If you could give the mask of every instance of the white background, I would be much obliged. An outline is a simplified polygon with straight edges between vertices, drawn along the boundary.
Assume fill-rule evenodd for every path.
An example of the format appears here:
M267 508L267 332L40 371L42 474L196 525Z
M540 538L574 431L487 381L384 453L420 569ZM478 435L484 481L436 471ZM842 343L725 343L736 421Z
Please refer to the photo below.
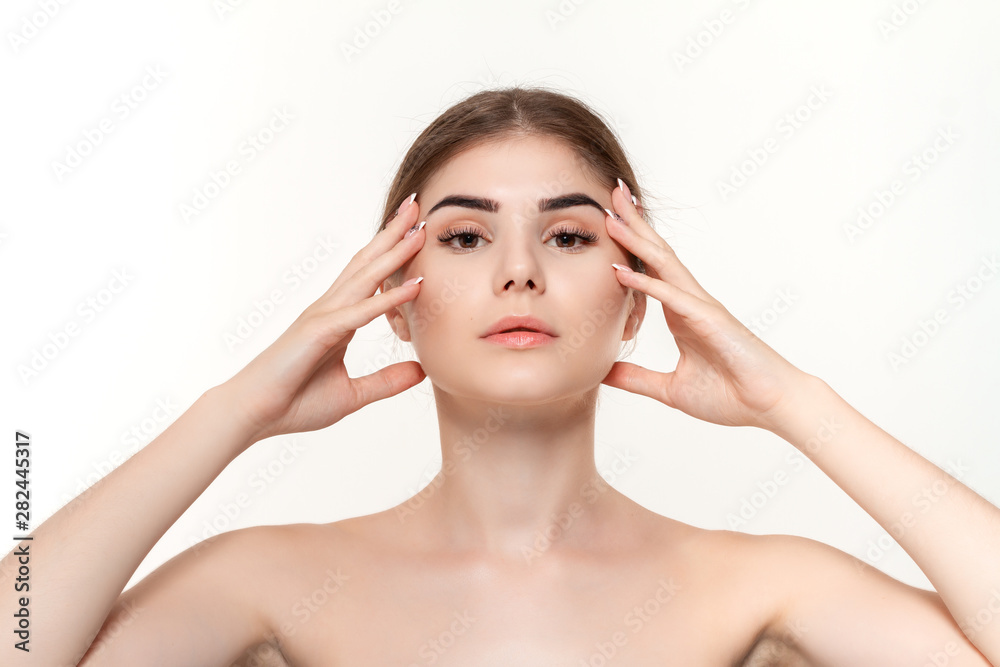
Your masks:
M0 89L4 90L0 262L4 319L2 432L12 441L15 428L31 432L34 525L38 525L130 450L124 434L138 428L144 445L206 390L228 379L270 343L334 281L345 264L372 236L393 171L415 136L447 106L487 86L543 83L577 96L609 118L625 143L664 235L702 284L762 338L799 367L822 378L869 418L939 465L959 463L964 481L994 503L1000 502L1000 455L998 447L1000 280L983 264L1000 250L997 216L1000 6L990 2L847 1L838 3L760 2L407 2L184 3L70 2L46 17L40 2L11 0L1 15ZM729 528L745 502L766 500L738 530L805 535L836 546L911 584L928 582L900 547L872 548L886 533L812 463L797 467L793 447L768 432L704 424L649 399L603 388L596 457L607 470L617 449L636 459L613 485L651 510L704 528ZM366 407L325 431L265 440L233 462L153 549L131 583L214 530L273 523L327 522L386 509L417 491L437 470L440 448L430 385L426 382L404 394ZM411 356L381 318L358 332L346 359L353 376ZM653 301L631 362L672 370L677 351ZM242 170L187 222L180 211L232 159ZM276 289L283 299L243 343L231 348L225 339ZM241 147L270 122L277 108L294 117L251 161ZM844 230L895 181L902 190L858 236ZM54 165L82 144L82 164L61 175ZM741 167L751 175L727 198L718 189ZM914 335L920 349L896 368L889 360ZM754 494L781 470L789 476L771 498ZM948 319L929 337L916 332L939 309ZM745 162L771 138L776 147L761 167ZM100 312L88 319L79 304L111 296ZM104 118L112 128L90 152L86 144ZM119 293L104 292L117 270L131 277ZM81 329L60 348L51 342L74 321ZM284 279L296 265L313 270L298 286ZM251 501L231 519L224 511L242 493ZM301 449L287 466L277 456L293 441ZM785 313L768 312L780 294L792 295ZM954 289L966 284L977 292L959 306ZM171 417L157 421L157 401L175 406ZM24 372L43 351L49 355L35 375ZM314 261L321 238L337 250ZM913 158L926 153L932 163L914 171ZM793 134L782 119L800 114ZM122 94L135 106L123 118ZM279 471L265 483L258 469Z

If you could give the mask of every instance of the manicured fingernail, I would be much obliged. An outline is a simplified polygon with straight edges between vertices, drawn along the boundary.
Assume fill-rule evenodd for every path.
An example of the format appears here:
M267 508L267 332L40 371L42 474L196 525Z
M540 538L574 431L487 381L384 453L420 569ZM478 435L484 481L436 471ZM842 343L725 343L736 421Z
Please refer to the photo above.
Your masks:
M617 179L619 187L621 190L623 195L627 197L631 197L631 191L621 178Z
M612 263L612 265L615 269L627 272L634 272L629 267L621 265L614 263Z
M637 200L635 196L633 194L631 197L631 200L634 206L637 206Z
M626 220L617 214L606 208L604 209L608 215L612 217L622 224L627 226L628 224Z
M423 280L423 276L419 276L421 277L413 278L404 282L401 286L405 286L413 284L417 284Z
M412 204L418 194L415 192L410 195L410 197L401 204L397 210L396 215L400 214L408 208L410 204Z
M412 227L408 230L404 236L404 238L408 238L415 234L418 231L426 225L426 221L421 221L420 223Z

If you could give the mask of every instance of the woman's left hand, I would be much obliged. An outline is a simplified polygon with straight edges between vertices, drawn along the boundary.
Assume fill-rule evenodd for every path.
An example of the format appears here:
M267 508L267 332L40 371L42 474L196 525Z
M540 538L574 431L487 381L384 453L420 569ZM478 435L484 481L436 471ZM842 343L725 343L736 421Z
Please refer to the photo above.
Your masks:
M623 286L633 288L661 302L665 319L680 352L676 370L666 373L656 372L630 362L616 362L602 383L653 398L696 418L718 424L734 426L755 426L771 430L781 421L783 410L802 383L810 377L785 359L756 336L701 287L663 238L647 224L632 203L628 187L611 192L614 211L625 220L625 224L608 215L606 223L610 236L645 263L647 274L612 269Z

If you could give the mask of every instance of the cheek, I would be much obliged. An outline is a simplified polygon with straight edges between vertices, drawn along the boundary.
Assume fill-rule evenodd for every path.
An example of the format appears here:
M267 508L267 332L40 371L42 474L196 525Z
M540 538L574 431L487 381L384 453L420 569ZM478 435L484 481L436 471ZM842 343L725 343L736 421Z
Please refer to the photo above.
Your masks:
M582 334L589 339L620 338L620 331L628 315L627 310L629 303L628 289L620 284L613 272L614 268L607 264L607 275L603 275L605 266L593 266L587 274L575 275L568 274L555 285L550 284L550 288L557 289L559 294L566 295L558 300L565 305L560 308L570 333Z
M411 336L415 339L413 343L418 343L420 336L428 333L439 334L460 326L468 326L465 321L469 319L470 311L466 305L475 299L470 281L459 276L443 276L439 274L425 275L421 285L421 290L417 297L400 308L410 323Z

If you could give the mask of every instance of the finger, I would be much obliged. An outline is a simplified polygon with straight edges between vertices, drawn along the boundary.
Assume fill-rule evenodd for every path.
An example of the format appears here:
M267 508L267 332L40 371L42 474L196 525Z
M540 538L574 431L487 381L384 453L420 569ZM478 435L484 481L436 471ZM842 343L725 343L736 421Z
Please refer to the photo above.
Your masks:
M401 285L384 292L373 295L356 302L325 313L319 316L320 337L326 347L331 348L347 335L371 322L377 317L416 297L420 290L421 277L414 283Z
M369 264L377 258L394 247L404 235L406 231L416 223L419 212L419 206L414 198L411 204L394 216L379 233L355 254L342 271L327 293L333 293L345 282L351 278L359 269ZM408 197L401 206L411 199Z
M686 267L680 262L669 243L648 223L642 215L627 185L622 179L618 179L619 187L612 191L612 200L614 212L618 213L626 222L628 227L641 238L645 239L664 252L666 259L671 261L679 267L678 274L674 276L674 280L690 292L698 295L705 300L719 304L697 281ZM660 274L660 269L652 265L652 274ZM640 257L645 262L646 258Z
M357 409L369 404L398 394L420 383L427 376L417 361L407 361L393 364L368 375L352 379L351 383L355 396L355 404Z
M391 249L404 237L406 231L416 223L419 213L419 205L415 200L399 212L361 249L352 258L327 292L334 292L361 268L368 265L375 259ZM410 200L406 199L401 207Z
M687 319L697 319L704 316L705 302L698 297L665 280L629 270L614 269L621 284L625 286L634 288L660 302L665 307L674 313Z
M603 384L648 397L674 407L668 398L671 393L674 377L674 372L657 372L629 362L615 362L607 376L602 380Z
M375 294L377 287L369 295L353 304L341 304L336 301L336 296L324 296L303 313L303 317L314 319L319 332L316 334L324 351L316 364L317 368L322 367L332 359L343 357L343 348L348 345L357 329L416 297L420 290L418 286L424 277L417 277L414 283L400 285L390 290Z
M648 273L653 277L675 285L687 292L709 302L719 304L695 279L688 269L680 262L673 250L656 232L643 222L643 226L657 237L651 241L631 225L623 223L613 214L606 216L606 226L612 238L645 263Z
M335 290L331 290L321 299L324 303L323 307L331 310L350 305L375 294L384 281L399 269L421 249L426 238L426 227L425 221L409 228L415 232L407 238L406 234L408 230L404 230L395 245L363 266L359 267L356 272L343 281Z
M652 242L667 245L667 243L645 219L636 204L632 202L632 195L627 185L622 179L618 179L619 187L612 191L612 210L620 214L632 228L641 236Z

